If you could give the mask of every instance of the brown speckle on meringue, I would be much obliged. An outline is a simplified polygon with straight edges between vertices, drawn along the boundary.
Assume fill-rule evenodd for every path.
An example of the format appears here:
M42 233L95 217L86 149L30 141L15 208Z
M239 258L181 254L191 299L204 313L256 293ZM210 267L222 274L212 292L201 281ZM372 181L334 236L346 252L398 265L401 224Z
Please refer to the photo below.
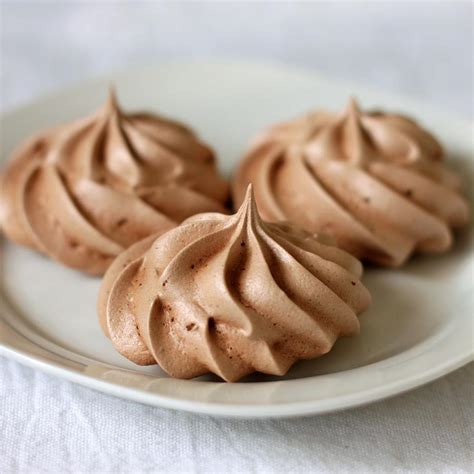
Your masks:
M228 184L218 176L212 150L201 142L190 129L178 123L147 113L127 114L120 109L112 92L108 101L98 112L89 117L44 131L22 144L4 170L0 184L0 225L7 237L16 242L46 254L66 265L93 274L102 274L115 257L131 244L153 233L164 232L195 213L207 211L223 211L228 195Z
M98 310L102 328L119 352L137 364L158 364L173 377L190 378L212 372L227 381L235 381L255 371L277 375L284 375L295 361L318 357L328 352L338 337L359 333L358 315L369 306L370 294L360 282L362 267L359 261L344 251L321 242L318 238L287 224L269 224L260 218L250 189L239 211L233 216L211 213L196 215L159 237L150 237L136 244L121 254L106 272L99 297Z
M333 235L340 246L360 258L383 265L396 266L403 264L413 252L438 252L447 250L452 244L452 229L465 225L469 217L468 206L460 191L460 179L443 164L443 150L434 137L412 120L403 116L379 112L362 112L353 99L341 115L317 111L295 120L275 126L260 135L240 164L234 179L233 192L236 207L242 202L247 184L253 182L257 204L264 219L271 221L292 220L310 232L323 232Z

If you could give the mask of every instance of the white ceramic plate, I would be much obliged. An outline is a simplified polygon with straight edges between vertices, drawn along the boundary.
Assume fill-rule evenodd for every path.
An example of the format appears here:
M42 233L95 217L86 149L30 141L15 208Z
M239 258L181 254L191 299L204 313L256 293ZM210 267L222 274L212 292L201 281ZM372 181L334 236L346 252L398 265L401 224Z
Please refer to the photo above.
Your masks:
M364 279L373 296L373 306L361 318L361 335L356 338L339 340L331 353L316 360L299 363L284 377L253 376L241 383L225 384L211 377L185 381L169 379L158 367L139 368L117 354L100 330L95 311L96 297L100 281L62 267L32 252L3 241L1 249L0 354L100 391L157 406L216 415L240 417L275 417L322 413L363 404L402 392L440 377L473 359L473 259L471 230L460 235L452 252L443 256L419 257L401 270L368 269ZM327 80L311 73L275 66L241 63L177 64L136 69L59 93L7 114L1 122L2 161L20 140L38 129L94 111L105 100L109 82L115 82L121 103L127 108L146 108L159 111L189 123L217 149L223 171L229 174L249 139L264 126L301 113L315 106L340 110L350 93L355 94L365 107L377 106L404 111L415 116L439 135L449 151L451 163L463 172L472 185L472 125L410 101Z

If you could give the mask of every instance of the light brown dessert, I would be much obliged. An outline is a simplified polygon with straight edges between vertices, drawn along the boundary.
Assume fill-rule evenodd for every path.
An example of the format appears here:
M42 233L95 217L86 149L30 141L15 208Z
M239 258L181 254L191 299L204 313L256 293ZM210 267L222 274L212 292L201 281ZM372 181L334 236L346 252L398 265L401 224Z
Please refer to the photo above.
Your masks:
M319 357L329 351L338 337L359 334L358 314L369 306L370 295L360 281L362 270L360 262L346 252L288 224L269 224L260 218L250 188L238 212L231 216L215 213L207 213L194 216L158 238L152 236L134 245L119 256L105 274L99 298L98 311L102 328L119 352L137 364L145 365L158 363L172 377L190 378L213 372L226 381L235 381L255 371L277 375L284 375L296 360Z
M468 205L461 195L459 178L445 167L443 160L443 150L434 137L412 120L403 116L379 112L362 112L354 100L350 100L346 110L341 114L317 111L292 121L275 126L260 135L242 161L236 173L233 188L235 205L240 206L248 183L253 183L257 203L263 218L270 221L291 220L312 233L323 232L334 236L339 246L360 258L383 265L396 266L403 264L413 252L440 252L448 249L452 242L452 229L465 225L469 215Z
M131 244L153 233L164 232L195 213L209 211L224 212L224 205L228 197L228 184L218 176L212 150L201 142L191 130L180 124L154 115L143 113L127 114L121 111L112 92L107 102L97 113L89 117L44 131L22 144L6 168L0 182L0 225L7 237L16 242L46 254L66 265L93 274L102 274L114 258Z

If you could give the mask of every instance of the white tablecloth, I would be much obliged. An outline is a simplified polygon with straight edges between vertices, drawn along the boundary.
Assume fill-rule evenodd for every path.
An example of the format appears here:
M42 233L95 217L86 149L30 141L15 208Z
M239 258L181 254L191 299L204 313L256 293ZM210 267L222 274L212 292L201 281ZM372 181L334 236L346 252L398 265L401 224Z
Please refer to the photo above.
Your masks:
M472 6L468 3L410 3L252 4L221 4L181 3L177 4L79 3L1 2L1 106L9 108L45 92L109 70L136 63L205 56L246 57L278 60L311 67L339 78L346 78L424 99L472 119ZM304 472L469 472L473 471L474 363L419 390L362 408L325 416L279 421L230 421L156 409L102 395L0 358L0 473L67 472Z
M143 472L238 473L256 473L371 472L375 473L418 472L471 472L472 466L474 363L442 379L418 390L366 407L324 416L285 420L253 421L234 421L180 413L148 407L107 396L63 381L4 359L1 363L0 394L0 472L30 473L35 472L84 472L139 473Z

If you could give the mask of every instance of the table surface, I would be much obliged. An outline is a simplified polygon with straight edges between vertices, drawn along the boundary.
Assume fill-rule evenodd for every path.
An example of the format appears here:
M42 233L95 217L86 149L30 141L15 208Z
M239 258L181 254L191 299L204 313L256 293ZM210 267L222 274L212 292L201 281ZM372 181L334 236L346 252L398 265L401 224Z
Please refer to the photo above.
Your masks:
M314 69L324 74L415 97L472 120L473 105L472 76L472 6L470 2L438 3L375 2L367 3L195 3L63 2L14 2L0 1L0 108L6 110L60 87L135 64L216 57L248 58L284 62ZM233 421L166 411L116 399L49 376L0 357L0 472L206 472L471 472L473 468L474 363L420 389L366 407L323 416L289 420Z

